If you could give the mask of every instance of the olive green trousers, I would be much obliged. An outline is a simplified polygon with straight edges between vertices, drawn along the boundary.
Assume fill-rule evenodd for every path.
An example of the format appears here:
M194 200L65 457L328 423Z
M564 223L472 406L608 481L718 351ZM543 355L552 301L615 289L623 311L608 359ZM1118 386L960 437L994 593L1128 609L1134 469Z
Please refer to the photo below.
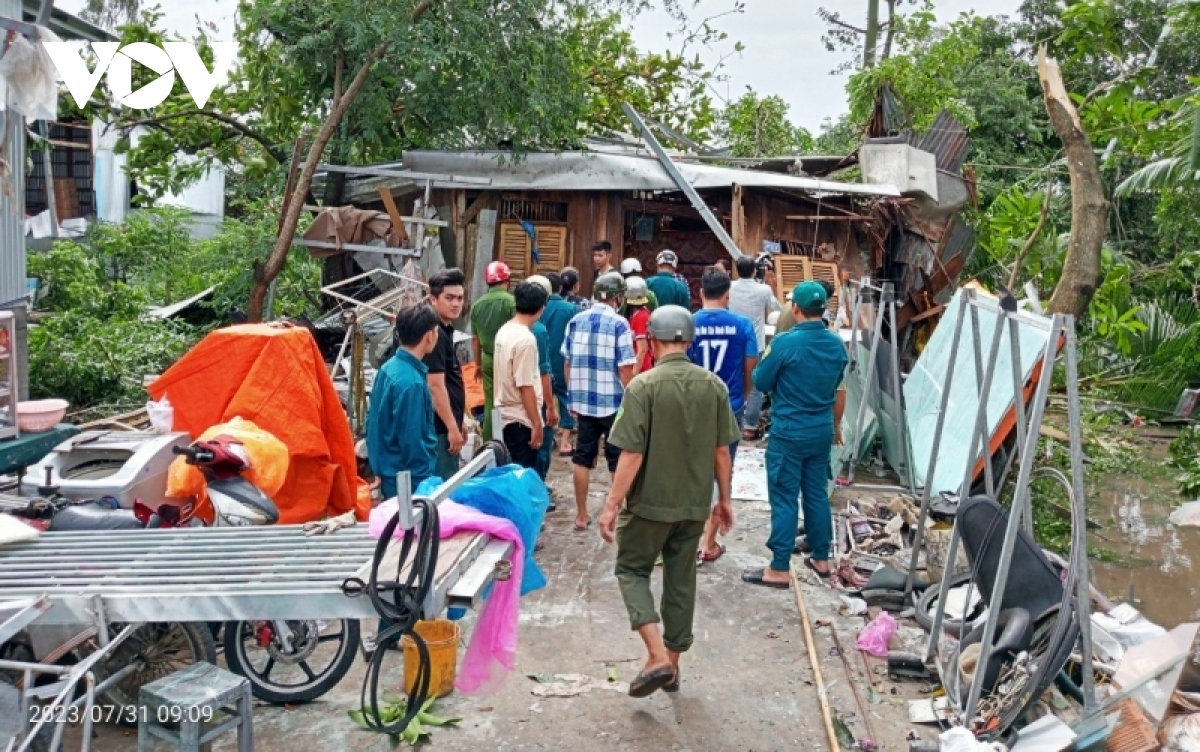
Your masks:
M661 602L661 617L665 647L676 652L686 652L693 643L693 622L696 596L697 550L705 525L704 521L686 521L670 523L647 520L623 510L618 519L616 540L618 548L615 572L629 616L632 629L660 621L649 582L659 555L663 556L663 592Z

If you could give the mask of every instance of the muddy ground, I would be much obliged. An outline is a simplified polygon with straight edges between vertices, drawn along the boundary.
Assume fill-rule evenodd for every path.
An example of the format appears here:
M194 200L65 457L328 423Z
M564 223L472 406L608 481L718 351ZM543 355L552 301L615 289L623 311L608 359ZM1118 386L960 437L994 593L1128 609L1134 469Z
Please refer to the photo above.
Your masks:
M581 533L573 532L568 460L556 459L551 481L558 491L559 511L549 514L538 559L550 585L522 599L518 668L496 695L475 698L453 695L438 703L438 713L463 717L458 727L436 730L431 747L446 750L735 750L754 751L828 749L793 592L746 586L739 580L742 568L766 563L765 540L770 526L765 502L734 502L737 521L725 558L700 570L695 649L684 657L682 690L676 695L660 693L639 701L605 688L571 698L539 698L530 694L536 683L525 675L578 673L604 680L611 664L622 681L633 679L644 652L638 637L630 631L613 572L614 551L592 529ZM316 703L293 708L258 705L254 718L256 750L393 750L390 740L357 728L346 715L358 705L364 665L359 662L341 684ZM876 674L877 690L869 690L864 663L852 646L864 620L836 616L837 595L813 582L801 588L812 620L833 619L864 702L868 704L880 750L905 750L909 725L904 698L921 697L921 684L893 684ZM842 663L834 653L829 629L819 628L815 642L834 710L858 738L867 736ZM136 735L106 727L97 746L101 751L134 749ZM590 510L599 513L608 474L595 472ZM398 653L390 668L394 690L399 690L400 658ZM901 632L913 641L922 641L925 633L910 625ZM217 750L236 750L232 734L215 745ZM874 673L883 672L883 661L873 661ZM923 728L922 736L934 739L934 730Z

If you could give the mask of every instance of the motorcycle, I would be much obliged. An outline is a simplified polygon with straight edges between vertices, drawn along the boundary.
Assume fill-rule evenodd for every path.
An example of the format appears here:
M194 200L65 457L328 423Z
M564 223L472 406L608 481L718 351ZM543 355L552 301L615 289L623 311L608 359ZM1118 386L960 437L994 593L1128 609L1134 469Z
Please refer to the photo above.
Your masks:
M144 625L138 632L146 632L144 640L129 640L130 648L119 651L108 663L114 672L136 659L150 666L149 656L160 655L166 646L190 652L191 661L216 662L215 639L222 639L228 669L249 679L254 696L272 703L295 704L311 701L335 686L352 667L362 637L358 620L313 621L269 620L202 624L180 623ZM121 509L114 500L80 501L64 499L51 485L38 488L41 498L32 500L23 516L37 520L38 526L57 531L68 531L273 525L279 521L279 511L274 502L244 476L252 463L243 444L225 435L172 449L203 474L207 489L203 498L167 502L153 509L136 499L132 509ZM136 672L109 700L124 707L136 703L138 680Z

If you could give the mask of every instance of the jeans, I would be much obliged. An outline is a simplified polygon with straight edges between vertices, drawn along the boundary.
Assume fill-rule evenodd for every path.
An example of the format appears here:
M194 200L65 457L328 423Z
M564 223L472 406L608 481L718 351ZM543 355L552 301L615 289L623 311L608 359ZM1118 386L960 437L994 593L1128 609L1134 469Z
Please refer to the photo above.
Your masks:
M744 407L744 419L743 427L748 430L757 430L759 426L764 398L764 393L754 388L746 399Z
M771 568L777 571L788 571L798 528L800 502L796 499L801 493L807 541L812 548L811 558L816 561L829 560L832 541L832 519L828 496L832 432L803 440L792 440L772 435L767 447L766 460L769 499L771 510L771 531L767 546L772 553Z
M575 426L575 421L571 414L570 410L569 391L568 386L564 378L557 376L552 376L552 382L553 394L557 402L559 413L559 427L566 431L574 430Z

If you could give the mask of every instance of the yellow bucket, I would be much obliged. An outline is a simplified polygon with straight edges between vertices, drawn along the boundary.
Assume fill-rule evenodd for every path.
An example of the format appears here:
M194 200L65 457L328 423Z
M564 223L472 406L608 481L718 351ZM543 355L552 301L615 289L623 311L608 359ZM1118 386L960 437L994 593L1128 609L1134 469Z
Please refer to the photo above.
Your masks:
M457 658L457 649L460 638L460 630L457 624L448 620L440 619L429 621L418 621L413 630L425 641L430 660L430 697L445 697L452 692L456 678ZM400 643L403 651L404 665L404 685L406 694L411 695L415 687L420 657L417 645L408 635L401 637Z

